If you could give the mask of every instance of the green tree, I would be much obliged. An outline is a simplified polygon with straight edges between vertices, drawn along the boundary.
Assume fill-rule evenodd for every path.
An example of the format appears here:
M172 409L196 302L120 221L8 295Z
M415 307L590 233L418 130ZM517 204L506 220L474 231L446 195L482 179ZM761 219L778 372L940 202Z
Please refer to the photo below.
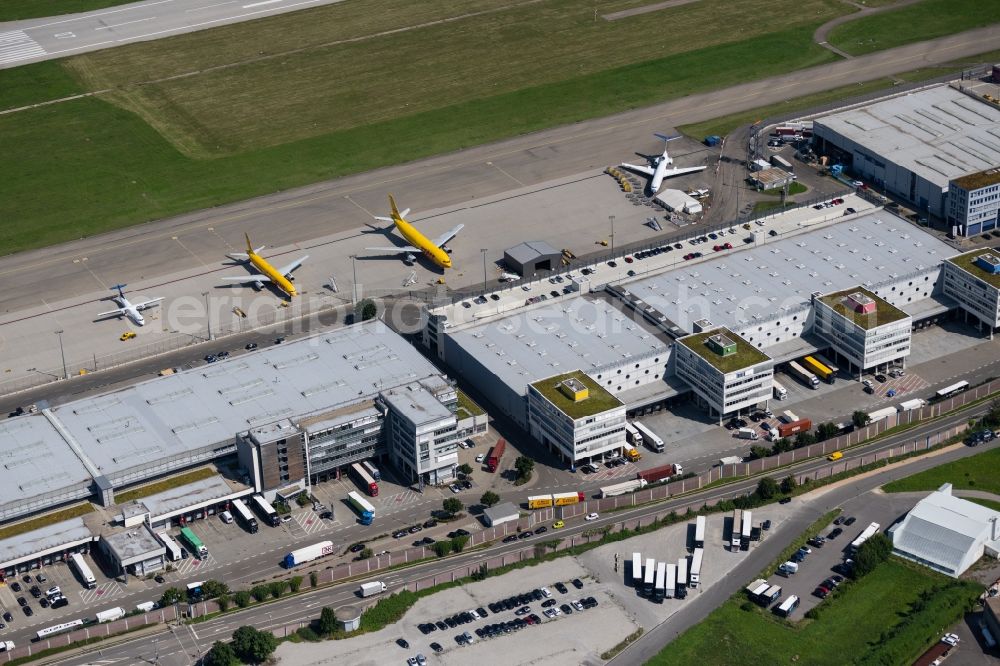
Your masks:
M773 444L772 451L773 454L777 454L789 451L793 449L792 442L787 438L780 438Z
M296 593L300 590L303 580L303 576L294 576L288 581L290 593Z
M231 645L217 640L201 662L206 666L238 666L240 661Z
M257 585L250 589L251 594L256 601L261 602L265 600L269 594L269 587L266 585Z
M816 437L817 441L821 442L834 437L839 430L836 424L830 422L822 423L817 426Z
M531 478L535 464L533 460L526 456L519 456L515 461L515 469L517 470L519 479L526 481Z
M231 600L228 594L223 594L216 597L216 602L218 605L220 611L225 612L229 607Z
M372 299L368 299L366 298L359 302L356 308L356 312L361 321L366 321L375 317L377 313L377 309L376 305Z
M303 491L296 496L296 502L300 507L304 507L309 504L312 500L307 492Z
M369 559L375 555L372 549L367 546L360 551L359 555L359 559L366 560L364 559Z
M451 539L450 543L453 551L456 552L462 552L462 551L469 540L469 536L462 535L461 536L457 536Z
M851 572L852 578L859 579L870 573L880 564L888 559L892 551L892 543L890 538L881 533L873 536L866 541L859 547L854 556L854 565Z
M207 580L202 585L203 596L207 599L215 598L229 593L229 586L222 582L214 580Z
M806 432L799 432L796 436L794 447L797 448L802 448L816 443L816 437L812 433Z
M443 557L447 555L451 552L452 548L452 542L449 540L442 540L444 541L439 541L433 544L432 548L438 557Z
M867 426L870 423L871 419L867 412L861 410L857 410L852 413L852 421L855 426L859 428Z
M242 626L233 633L233 649L238 657L246 663L259 664L268 660L277 647L277 641L271 632L259 631L251 626Z
M239 608L244 608L248 607L251 601L251 593L245 590L241 590L236 592L234 596L234 600Z
M172 605L175 603L180 602L185 600L185 595L183 591L177 588L172 587L165 589L158 604L162 607Z
M797 486L797 481L793 475L789 475L782 480L781 487L781 492L785 494L789 494L793 492Z
M320 633L326 636L333 634L337 629L337 623L334 611L331 607L323 607L318 623L318 628Z
M280 598L286 590L287 586L287 581L274 581L268 586L271 596L276 599Z
M456 498L448 498L443 501L443 508L445 512L453 516L461 512L464 507L461 501Z
M473 469L468 463L463 463L457 467L457 471L467 476L473 473Z
M480 581L484 580L488 577L489 573L487 565L483 562L479 567L479 568L471 572L470 576L473 581Z
M317 587L318 583L318 574L315 572L311 572L309 576L310 580L310 586L314 588Z
M994 399L991 403L988 411L983 418L983 425L991 428L995 428L1000 425L1000 399Z
M750 454L749 458L752 460L765 458L769 456L770 452L766 447L758 445L754 445L750 447Z
M487 507L492 507L499 503L501 498L495 492L491 491L487 491L481 496L480 501L481 504Z
M771 499L777 495L779 491L779 487L777 482L772 477L766 476L758 482L756 493L761 499L766 500Z

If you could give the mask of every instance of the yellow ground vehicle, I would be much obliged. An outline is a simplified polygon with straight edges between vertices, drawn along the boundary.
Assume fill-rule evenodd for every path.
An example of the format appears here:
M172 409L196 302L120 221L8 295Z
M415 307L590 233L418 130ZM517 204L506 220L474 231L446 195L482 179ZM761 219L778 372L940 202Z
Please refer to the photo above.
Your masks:
M827 458L831 461L835 461L840 459L843 457L843 453L841 451L837 451L830 454Z
M558 529L562 528L566 525L565 524L563 520L558 520L554 522L552 526L554 529Z
M132 331L125 331L120 337L120 341L126 341L132 339L136 337L136 333Z
M636 448L632 448L625 451L625 457L631 462L636 462L641 459L641 454Z

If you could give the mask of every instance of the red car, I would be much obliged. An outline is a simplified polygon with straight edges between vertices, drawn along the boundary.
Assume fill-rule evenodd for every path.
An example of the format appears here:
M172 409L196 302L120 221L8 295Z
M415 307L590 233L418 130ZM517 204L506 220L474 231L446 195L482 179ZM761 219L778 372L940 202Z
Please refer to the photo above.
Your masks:
M731 243L727 242L728 243L725 243L723 247L726 249L733 249L733 247Z

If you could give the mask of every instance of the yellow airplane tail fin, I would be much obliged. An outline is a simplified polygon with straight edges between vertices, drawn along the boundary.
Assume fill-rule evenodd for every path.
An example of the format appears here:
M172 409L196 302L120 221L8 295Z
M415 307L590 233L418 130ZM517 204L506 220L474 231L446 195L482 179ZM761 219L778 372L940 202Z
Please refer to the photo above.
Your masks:
M390 203L392 216L394 218L399 218L401 217L399 212L395 201L392 195L389 193L388 198Z
M254 252L248 233L245 233L245 237L247 246L247 251L248 255L253 254Z

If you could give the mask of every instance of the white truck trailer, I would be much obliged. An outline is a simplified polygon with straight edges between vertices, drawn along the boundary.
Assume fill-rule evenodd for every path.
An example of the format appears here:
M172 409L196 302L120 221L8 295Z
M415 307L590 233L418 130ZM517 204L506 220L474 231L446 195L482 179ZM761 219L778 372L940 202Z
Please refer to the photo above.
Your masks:
M706 525L706 516L697 516L696 521L694 540L694 548L704 548Z
M114 621L123 618L126 614L125 610L120 607L117 607L96 613L96 619L98 623L105 623Z
M362 583L359 590L360 596L363 598L374 596L382 593L387 590L387 584L381 581L370 581L372 582Z
M647 484L646 479L634 479L632 480L609 486L600 488L601 499L630 493L644 488Z
M700 573L701 575L704 548L696 548L693 553L689 576L689 587L693 588L697 588L700 583Z

